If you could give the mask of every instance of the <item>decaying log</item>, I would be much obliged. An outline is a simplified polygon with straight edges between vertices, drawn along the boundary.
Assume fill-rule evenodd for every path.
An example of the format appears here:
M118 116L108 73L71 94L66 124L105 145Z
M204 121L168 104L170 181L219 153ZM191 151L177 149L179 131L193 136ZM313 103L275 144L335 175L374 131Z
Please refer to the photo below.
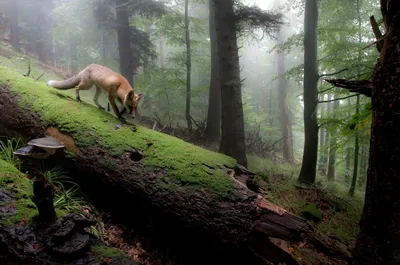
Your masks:
M12 192L0 187L0 263L8 265L11 259L13 264L45 264L49 265L64 264L72 265L77 264L98 264L96 255L91 250L91 246L105 246L98 240L84 230L95 223L78 214L70 214L53 221L44 223L39 220L33 223L33 227L26 225L18 225L6 224L1 222L3 218L12 216L16 214L15 207L9 207L16 204L16 195ZM110 264L121 265L140 265L132 260L122 259L119 257L110 257ZM15 209L10 211L9 209Z
M229 196L221 196L209 188L178 181L174 178L169 178L169 169L160 164L146 167L150 154L144 150L127 151L116 156L97 142L89 146L80 146L75 143L73 130L68 134L61 132L64 126L74 126L74 118L65 110L65 121L72 120L67 124L46 124L38 114L22 108L19 103L21 95L11 92L12 84L0 86L0 135L12 137L37 138L50 135L63 142L69 155L61 154L50 159L47 163L59 166L69 171L69 175L77 182L95 205L112 213L117 220L143 231L150 237L167 246L169 249L192 256L191 264L262 264L273 263L300 264L297 260L284 250L272 244L270 238L277 238L293 243L307 239L313 228L308 222L267 201L254 191L257 187L252 180L253 174L238 166L229 167L223 165L212 167L199 161L191 160L196 166L200 166L210 174L215 174L221 170L227 172L225 177L232 181L232 189ZM50 104L57 104L63 100L70 100L71 108L76 108L77 104L74 100L54 95ZM158 143L149 143L148 148L151 148ZM140 151L140 156L131 156ZM115 122L110 115L109 122ZM166 186L175 188L162 188Z

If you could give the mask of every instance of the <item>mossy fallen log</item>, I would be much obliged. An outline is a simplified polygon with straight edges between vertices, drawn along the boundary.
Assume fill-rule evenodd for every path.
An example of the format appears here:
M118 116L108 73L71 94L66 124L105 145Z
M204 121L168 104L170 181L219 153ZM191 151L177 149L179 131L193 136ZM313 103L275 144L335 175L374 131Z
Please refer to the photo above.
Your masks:
M36 197L35 190L35 181L28 179L26 175L21 173L12 165L4 161L0 160L0 264L66 264L70 265L79 264L111 264L102 261L107 260L113 264L128 265L139 265L128 256L117 249L111 248L106 246L92 235L86 232L85 229L94 223L81 215L75 214L69 214L65 212L60 212L61 217L56 220L44 220L40 218L40 202L35 209L33 202L38 203L31 197Z
M50 135L63 142L66 147L65 155L55 156L57 165L69 170L69 174L95 203L112 212L114 216L135 227L147 228L146 232L172 248L178 248L181 252L192 253L193 261L221 264L264 264L268 261L274 263L298 264L295 258L271 242L269 238L278 238L290 242L301 241L313 229L305 220L291 214L264 199L248 187L254 187L253 174L238 166L232 158L194 146L179 139L139 126L134 130L128 125L121 126L117 118L85 102L79 104L68 94L46 86L45 84L22 76L5 68L0 68L0 135L30 139Z

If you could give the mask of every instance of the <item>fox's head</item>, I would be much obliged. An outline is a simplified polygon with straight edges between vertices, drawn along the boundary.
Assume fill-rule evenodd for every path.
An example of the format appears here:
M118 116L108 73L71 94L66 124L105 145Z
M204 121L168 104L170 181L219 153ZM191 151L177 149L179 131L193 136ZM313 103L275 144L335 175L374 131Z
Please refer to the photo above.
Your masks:
M128 112L132 117L134 119L137 111L137 108L139 101L143 96L143 94L135 94L133 90L131 90L126 96L123 103L124 106Z

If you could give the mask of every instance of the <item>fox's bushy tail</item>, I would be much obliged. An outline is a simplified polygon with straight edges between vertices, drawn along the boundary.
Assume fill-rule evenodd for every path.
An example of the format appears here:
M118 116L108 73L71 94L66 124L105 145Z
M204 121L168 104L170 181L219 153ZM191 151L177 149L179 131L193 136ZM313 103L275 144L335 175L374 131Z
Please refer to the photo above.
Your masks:
M48 81L47 84L49 86L59 89L69 89L73 88L78 85L80 81L80 77L79 74L64 80L60 81L52 80Z

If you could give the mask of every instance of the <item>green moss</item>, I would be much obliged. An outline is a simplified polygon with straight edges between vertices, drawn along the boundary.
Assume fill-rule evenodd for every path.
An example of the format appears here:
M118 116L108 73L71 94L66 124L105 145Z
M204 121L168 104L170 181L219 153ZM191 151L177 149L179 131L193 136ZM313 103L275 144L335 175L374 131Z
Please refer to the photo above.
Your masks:
M99 261L106 258L121 258L125 260L129 260L130 258L129 256L120 250L116 248L107 247L105 246L93 246L92 249L93 252L96 253L97 260Z
M32 181L27 178L21 173L12 165L1 160L0 161L0 186L5 188L15 193L16 195L16 204L11 207L16 207L16 215L6 218L5 221L6 223L11 224L16 223L22 220L30 221L33 216L37 214L36 206L34 204L31 199L31 197L33 194L32 185Z
M126 125L119 129L114 128L119 122L117 118L87 102L77 103L73 97L66 92L49 87L45 83L26 78L15 72L4 67L0 67L0 82L9 85L14 92L22 96L19 103L21 107L38 112L46 125L56 125L60 131L71 135L79 148L91 147L96 143L110 152L113 156L120 156L123 152L135 149L141 150L144 154L145 167L158 168L164 168L167 172L166 177L169 183L209 189L220 196L229 196L234 183L226 176L226 171L219 169L223 165L235 165L235 159L210 151L201 148L174 137L151 130L141 126L137 126L137 131L133 132L130 125Z
M302 215L309 219L315 220L317 222L321 221L322 217L323 219L323 215L322 211L317 208L316 204L312 203L305 203L305 204L301 212Z

